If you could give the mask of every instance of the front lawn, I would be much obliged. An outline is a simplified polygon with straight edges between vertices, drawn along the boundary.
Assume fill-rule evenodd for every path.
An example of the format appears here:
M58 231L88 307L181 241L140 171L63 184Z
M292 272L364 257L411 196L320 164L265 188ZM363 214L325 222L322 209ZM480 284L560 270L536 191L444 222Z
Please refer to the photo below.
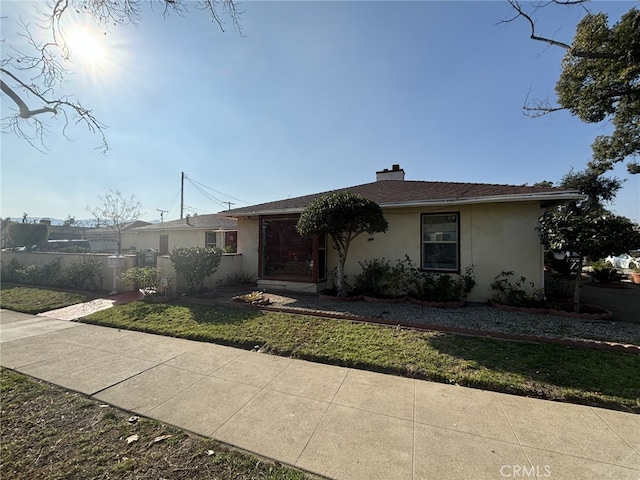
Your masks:
M31 314L36 314L92 300L97 297L95 295L75 292L69 292L33 287L3 284L0 294L0 308Z
M85 317L82 322L248 348L257 348L270 353L315 361L485 389L489 390L640 412L640 355L585 349L547 344L519 343L397 328L294 314L214 306L178 304L153 304L134 302L98 312Z
M213 440L186 433L157 421L137 416L56 386L37 381L6 369L0 369L0 404L2 415L0 426L0 478L16 480L47 479L151 479L194 480L201 479L239 479L302 480L309 478L300 471L236 451Z

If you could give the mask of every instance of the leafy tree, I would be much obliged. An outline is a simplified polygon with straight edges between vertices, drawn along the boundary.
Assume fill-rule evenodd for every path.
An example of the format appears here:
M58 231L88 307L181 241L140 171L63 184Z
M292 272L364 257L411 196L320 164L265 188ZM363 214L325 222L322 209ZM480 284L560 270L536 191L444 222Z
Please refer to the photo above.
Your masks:
M224 19L228 18L236 29L240 32L240 14L233 0L54 0L49 4L43 2L32 5L37 21L34 25L21 19L17 23L19 44L8 43L4 45L0 62L0 90L7 101L14 107L15 113L2 121L2 132L11 132L35 146L35 141L44 147L43 138L48 130L48 122L52 115L62 117L64 125L62 134L70 123L83 124L90 132L100 134L102 142L100 149L105 152L109 147L104 131L105 126L90 110L73 97L63 93L63 86L67 78L74 73L73 53L69 41L70 34L79 22L95 26L106 35L116 26L128 24L138 24L142 19L143 6L147 4L165 16L174 13L184 17L192 6L199 10L207 12L223 31ZM7 30L6 17L3 17L3 31Z
M610 119L614 129L611 135L598 135L592 145L593 159L588 166L600 174L613 168L614 164L628 160L627 167L630 173L640 173L640 166L635 159L640 153L640 11L634 6L610 27L608 15L604 13L591 13L585 6L586 0L553 1L557 4L572 5L581 4L587 13L577 26L575 35L571 44L538 35L532 12L528 14L516 0L509 0L517 15L505 21L509 22L521 17L530 24L531 39L564 49L566 53L562 62L562 71L555 87L558 107L541 100L525 106L525 113L535 117L559 110L567 110L584 122L595 123Z
M196 287L201 291L204 284L204 280L214 274L217 270L224 252L219 248L192 247L188 248L184 247L176 247L170 253L170 260L177 274L182 275L187 282L190 294L197 294Z
M587 197L583 200L571 202L547 211L541 216L539 231L546 246L552 250L575 252L579 255L573 297L574 311L580 312L580 287L583 258L599 259L607 256L620 254L640 247L640 227L627 218L616 215L604 208L604 204L613 200L615 193L620 187L620 180L603 178L589 169L581 172L569 172L559 184L566 188L576 188Z
M34 224L24 223L18 223L12 222L8 224L8 234L10 246L25 246L30 247L34 245L42 245L46 244L49 235L48 226L43 223Z
M296 226L297 231L304 236L319 234L328 234L331 238L333 248L337 251L339 260L337 272L338 290L338 296L347 296L344 275L344 268L350 243L359 235L366 232L372 234L379 232L386 232L388 225L383 215L382 210L377 203L358 194L347 192L337 192L328 194L315 200L302 213Z
M122 242L122 233L130 223L138 219L141 214L141 206L135 195L131 195L128 199L123 196L119 190L110 190L103 196L98 196L103 205L92 208L87 207L87 210L93 215L96 220L98 225L104 224L106 228L110 229L118 235L117 254L121 254Z

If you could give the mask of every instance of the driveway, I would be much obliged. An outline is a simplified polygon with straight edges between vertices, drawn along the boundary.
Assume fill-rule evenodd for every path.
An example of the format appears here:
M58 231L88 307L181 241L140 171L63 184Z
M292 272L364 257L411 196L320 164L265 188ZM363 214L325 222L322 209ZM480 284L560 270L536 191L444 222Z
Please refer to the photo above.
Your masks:
M589 280L583 282L582 286L581 299L582 303L595 305L603 307L612 311L615 318L620 321L635 322L640 323L640 286L629 282L623 282L618 285L602 285L593 283Z

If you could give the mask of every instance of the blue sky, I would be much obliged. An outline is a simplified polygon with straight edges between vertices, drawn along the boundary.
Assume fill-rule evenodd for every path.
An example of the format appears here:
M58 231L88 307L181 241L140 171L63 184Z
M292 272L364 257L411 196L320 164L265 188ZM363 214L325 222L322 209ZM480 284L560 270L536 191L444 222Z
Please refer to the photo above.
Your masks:
M78 54L64 91L82 101L105 124L110 150L104 155L95 149L101 139L80 126L68 128L69 141L60 134L58 121L52 121L45 154L12 135L1 135L1 216L91 218L86 208L100 205L97 196L112 188L139 199L146 221L160 219L158 209L167 210L164 220L180 218L180 172L187 174L184 193L185 213L219 213L228 201L238 207L375 181L375 172L399 163L410 180L529 184L544 180L558 181L570 168L583 169L590 157L593 137L610 132L609 124L586 125L564 111L536 120L523 115L521 108L526 98L553 98L563 52L530 40L525 22L498 23L513 13L506 2L262 2L252 1L241 3L243 37L228 25L224 34L204 13L191 8L191 15L163 17L159 11L144 10L141 24L112 28L107 36L96 33L108 54L108 60L92 63ZM538 16L540 33L569 42L582 12L577 8L549 7ZM622 165L612 173L626 181L612 210L640 222L640 175L630 176ZM18 14L25 20L33 11L33 2L2 2L3 49L13 39ZM613 21L638 2L594 2L591 9L608 11ZM217 202L202 194L190 181L204 185ZM8 102L3 98L2 117L8 113Z

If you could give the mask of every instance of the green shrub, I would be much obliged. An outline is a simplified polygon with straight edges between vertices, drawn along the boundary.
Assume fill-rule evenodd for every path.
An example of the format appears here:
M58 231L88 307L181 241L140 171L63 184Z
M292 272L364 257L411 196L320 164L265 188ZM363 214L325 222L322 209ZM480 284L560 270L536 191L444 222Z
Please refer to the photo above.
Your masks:
M101 289L102 277L102 264L99 260L88 257L84 257L80 260L75 261L63 272L64 282L66 286L77 289L95 291Z
M159 274L159 270L157 268L149 267L134 267L120 274L119 279L123 284L135 288L133 289L157 290Z
M235 273L228 274L222 279L218 281L218 286L224 288L230 288L239 287L255 283L254 276L246 272L233 272Z
M495 281L491 284L491 288L494 292L492 299L494 302L506 305L525 307L535 307L543 304L543 296L540 291L535 289L535 284L527 281L526 277L521 276L513 282L510 278L514 275L514 271L504 271L495 277ZM526 290L524 287L527 283L531 288Z
M449 302L460 301L466 298L468 294L476 285L475 277L473 271L473 266L469 266L465 269L465 273L456 278L449 274L434 273L421 271L416 268L413 269L408 290L409 295L419 300L435 302Z
M357 274L354 278L354 288L356 294L363 294L377 297L381 297L386 286L391 269L389 262L383 258L381 260L375 259L359 263L362 269L361 273Z
M188 248L183 247L179 247L173 249L170 253L170 259L176 273L183 276L187 282L190 294L195 294L198 290L202 290L205 279L215 273L220 263L223 254L223 250L218 248L192 247Z
M3 263L1 272L3 281L14 282L18 282L19 275L18 271L24 268L22 264L15 258L12 258L5 266Z
M414 268L409 256L406 254L404 259L397 259L396 264L392 266L387 276L387 290L392 296L397 297L401 295L406 295L409 289L412 273Z
M59 258L48 263L37 265L33 264L28 266L24 266L14 257L2 271L3 280L24 284L33 285L37 285L56 286L61 284L61 270Z
M595 281L605 284L619 283L623 275L609 262L604 262L600 261L594 263L591 265L592 269L589 273L589 276Z

